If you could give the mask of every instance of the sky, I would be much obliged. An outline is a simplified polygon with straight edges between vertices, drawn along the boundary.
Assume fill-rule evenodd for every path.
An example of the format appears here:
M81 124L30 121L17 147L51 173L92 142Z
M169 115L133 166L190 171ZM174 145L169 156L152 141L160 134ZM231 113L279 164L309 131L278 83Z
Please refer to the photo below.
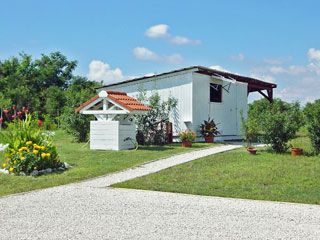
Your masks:
M78 65L75 74L85 76L92 80L107 83L120 81L135 77L158 73L195 65L201 65L257 78L278 84L274 95L288 101L300 101L302 104L320 98L320 1L290 1L274 0L264 1L240 0L228 1L202 0L194 1L164 0L158 1L142 0L120 1L80 0L56 1L24 0L1 1L0 27L0 61L17 55L22 51L36 58L54 51L60 51L71 60L78 60ZM250 97L251 100L259 98L259 94L255 94Z

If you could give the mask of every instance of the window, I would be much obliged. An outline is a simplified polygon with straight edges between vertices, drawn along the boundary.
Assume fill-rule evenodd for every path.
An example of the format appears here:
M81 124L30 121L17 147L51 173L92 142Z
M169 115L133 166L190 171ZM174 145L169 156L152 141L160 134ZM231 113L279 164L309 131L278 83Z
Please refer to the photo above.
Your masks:
M222 85L211 83L210 84L210 102L222 102Z

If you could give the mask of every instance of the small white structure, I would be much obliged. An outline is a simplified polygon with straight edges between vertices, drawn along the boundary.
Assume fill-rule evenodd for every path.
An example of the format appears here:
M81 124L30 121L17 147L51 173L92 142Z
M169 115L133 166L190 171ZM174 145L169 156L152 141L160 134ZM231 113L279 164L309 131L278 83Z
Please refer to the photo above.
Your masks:
M220 140L227 140L242 139L241 122L241 112L246 118L248 108L247 104L248 98L248 94L252 92L258 92L272 102L273 94L273 90L276 86L276 84L266 82L253 78L227 72L220 71L213 69L200 66L191 66L191 67L175 70L151 76L147 76L107 85L98 89L101 90L108 90L123 91L133 97L137 96L142 89L149 96L155 91L159 92L160 97L164 100L171 96L178 100L177 107L170 117L173 127L173 136L177 137L179 132L188 129L198 132L200 124L209 117L219 124L218 129L222 134L215 139Z
M107 91L100 91L99 94L89 100L76 109L76 112L83 114L91 114L95 116L97 120L90 122L90 149L103 150L116 150L131 149L135 147L136 127L134 123L129 120L130 115L135 114L142 114L151 109L123 92Z

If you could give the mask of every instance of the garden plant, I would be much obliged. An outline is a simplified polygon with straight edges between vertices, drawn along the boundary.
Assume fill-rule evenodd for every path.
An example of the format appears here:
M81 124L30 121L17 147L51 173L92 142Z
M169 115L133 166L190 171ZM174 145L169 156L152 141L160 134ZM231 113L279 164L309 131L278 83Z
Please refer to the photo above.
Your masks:
M8 129L1 132L1 142L7 145L4 155L4 159L2 167L8 173L18 175L37 175L51 172L54 170L64 170L65 164L60 161L56 148L52 143L52 135L50 132L46 132L39 128L37 121L29 114L27 114L24 120L17 119L8 125Z

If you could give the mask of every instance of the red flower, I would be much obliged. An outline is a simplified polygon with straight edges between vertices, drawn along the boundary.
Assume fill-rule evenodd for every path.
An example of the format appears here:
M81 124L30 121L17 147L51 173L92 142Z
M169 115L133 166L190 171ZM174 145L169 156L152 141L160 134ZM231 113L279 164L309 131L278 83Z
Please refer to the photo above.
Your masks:
M6 116L7 115L9 111L8 109L4 109L3 112Z
M3 118L0 118L0 124L4 123L3 122Z
M39 119L38 121L38 125L40 128L43 124L43 121Z
M13 105L12 108L14 110L16 110L16 105Z

